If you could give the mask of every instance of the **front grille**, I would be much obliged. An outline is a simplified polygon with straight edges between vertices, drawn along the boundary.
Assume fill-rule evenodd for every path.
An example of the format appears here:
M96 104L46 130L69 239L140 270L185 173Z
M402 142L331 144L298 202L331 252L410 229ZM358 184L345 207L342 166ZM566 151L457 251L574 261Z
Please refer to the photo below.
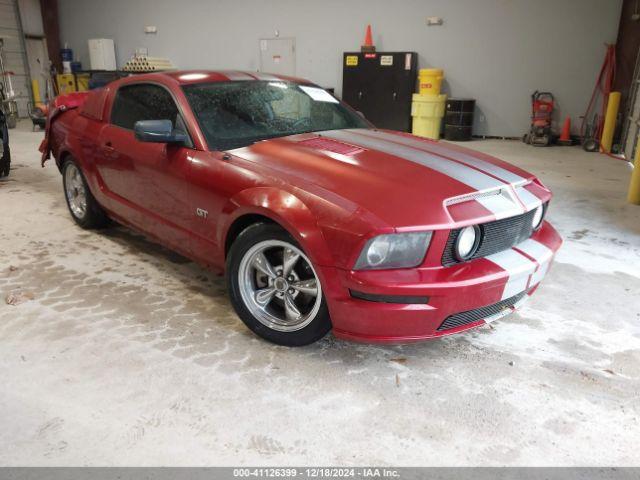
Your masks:
M455 314L447 317L437 330L440 331L446 330L470 324L487 318L502 312L505 308L512 307L528 293L525 291L514 296L491 305L468 311Z
M484 257L508 249L529 238L533 234L532 220L535 210L519 215L478 225L480 226L481 236L480 244L477 250L469 260ZM451 231L442 256L442 264L446 267L460 262L455 255L455 243L462 229L456 229Z

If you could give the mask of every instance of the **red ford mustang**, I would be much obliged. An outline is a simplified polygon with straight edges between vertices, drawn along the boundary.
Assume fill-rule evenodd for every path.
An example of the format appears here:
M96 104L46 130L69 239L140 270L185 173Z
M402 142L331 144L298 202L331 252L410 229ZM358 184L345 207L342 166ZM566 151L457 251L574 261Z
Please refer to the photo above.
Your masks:
M256 73L189 71L132 76L112 83L102 89L57 98L51 110L41 151L45 162L52 152L62 174L65 195L72 218L83 228L102 227L110 218L139 230L184 255L213 269L225 270L231 302L244 324L263 338L284 345L306 345L323 337L331 328L337 337L370 342L410 342L456 333L490 322L513 311L538 287L562 241L555 230L544 218L551 194L533 175L485 154L396 132L379 130L321 88L304 80Z

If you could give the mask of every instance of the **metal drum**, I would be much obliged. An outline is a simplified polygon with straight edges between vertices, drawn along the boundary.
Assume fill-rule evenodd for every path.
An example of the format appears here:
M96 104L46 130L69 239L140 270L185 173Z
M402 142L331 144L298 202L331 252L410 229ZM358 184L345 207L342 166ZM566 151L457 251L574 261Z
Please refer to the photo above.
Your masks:
M458 141L467 141L471 139L475 105L475 99L463 99L451 98L446 101L444 136L445 140Z

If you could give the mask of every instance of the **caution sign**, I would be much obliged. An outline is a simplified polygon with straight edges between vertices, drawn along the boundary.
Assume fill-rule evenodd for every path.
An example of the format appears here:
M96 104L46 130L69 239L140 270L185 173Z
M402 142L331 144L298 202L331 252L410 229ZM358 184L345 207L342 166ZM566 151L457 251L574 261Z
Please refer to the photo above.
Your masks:
M357 66L358 64L358 56L356 55L347 55L345 60L346 66Z
M392 66L393 64L393 56L391 55L382 55L380 58L380 65L383 66Z

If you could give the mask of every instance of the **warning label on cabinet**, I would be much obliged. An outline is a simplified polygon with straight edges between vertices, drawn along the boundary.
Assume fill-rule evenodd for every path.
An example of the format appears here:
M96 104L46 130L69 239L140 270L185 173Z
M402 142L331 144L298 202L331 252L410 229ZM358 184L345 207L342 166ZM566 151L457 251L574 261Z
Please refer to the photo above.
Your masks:
M381 55L380 60L380 65L383 66L392 66L393 64L393 56L391 55Z
M346 60L345 62L347 66L357 66L358 64L358 56L354 55L348 55L346 56Z

